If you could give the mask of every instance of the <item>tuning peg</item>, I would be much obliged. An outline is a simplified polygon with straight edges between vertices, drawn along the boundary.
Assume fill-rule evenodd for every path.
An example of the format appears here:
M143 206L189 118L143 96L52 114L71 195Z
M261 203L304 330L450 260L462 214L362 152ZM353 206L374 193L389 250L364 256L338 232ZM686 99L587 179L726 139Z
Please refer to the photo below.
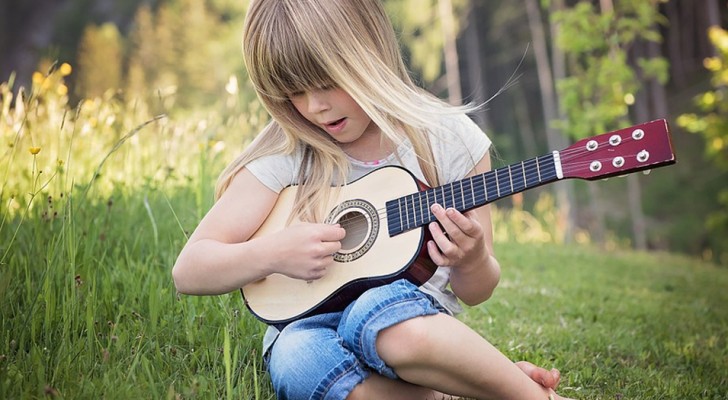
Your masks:
M651 173L651 169L647 169L649 170L644 170L643 173L645 175L649 175Z

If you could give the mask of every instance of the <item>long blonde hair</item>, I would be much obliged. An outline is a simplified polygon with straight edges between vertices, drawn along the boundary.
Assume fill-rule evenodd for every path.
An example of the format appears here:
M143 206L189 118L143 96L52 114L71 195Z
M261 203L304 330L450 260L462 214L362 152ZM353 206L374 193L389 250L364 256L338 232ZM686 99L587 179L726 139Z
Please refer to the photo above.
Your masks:
M246 18L243 37L243 50L246 67L259 98L273 119L244 152L225 169L219 178L216 193L219 198L239 171L249 162L257 158L278 153L291 154L300 150L304 155L298 179L299 188L294 206L293 215L303 220L318 220L331 193L331 182L344 182L349 169L349 163L344 153L328 135L301 116L289 100L290 94L315 88L338 87L347 92L381 130L383 137L398 145L409 140L418 159L424 177L431 186L441 184L426 131L437 127L442 115L470 111L467 106L453 107L420 89L412 81L404 64L394 30L379 0L252 0Z

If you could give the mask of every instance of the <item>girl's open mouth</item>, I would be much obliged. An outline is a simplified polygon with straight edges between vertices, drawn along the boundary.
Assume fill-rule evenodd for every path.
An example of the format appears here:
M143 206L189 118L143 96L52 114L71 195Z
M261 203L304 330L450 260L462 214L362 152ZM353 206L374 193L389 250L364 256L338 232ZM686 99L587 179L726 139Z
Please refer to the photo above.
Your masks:
M340 125L344 122L345 118L341 118L341 119L325 124L326 126L330 128L334 128Z
M332 132L338 132L342 130L346 124L346 117L324 124L324 125L328 131Z

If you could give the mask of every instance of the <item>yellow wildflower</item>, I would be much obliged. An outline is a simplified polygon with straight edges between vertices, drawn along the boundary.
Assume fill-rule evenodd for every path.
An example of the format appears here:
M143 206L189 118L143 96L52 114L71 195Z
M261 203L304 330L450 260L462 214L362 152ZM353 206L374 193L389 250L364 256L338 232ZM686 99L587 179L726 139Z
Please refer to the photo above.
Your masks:
M41 147L31 147L30 146L29 151L32 155L36 155L41 151Z
M44 78L43 74L37 71L33 73L32 78L32 82L37 85L39 85L43 82Z
M71 74L72 70L72 69L71 65L67 63L63 63L59 68L59 70L62 76L67 76Z

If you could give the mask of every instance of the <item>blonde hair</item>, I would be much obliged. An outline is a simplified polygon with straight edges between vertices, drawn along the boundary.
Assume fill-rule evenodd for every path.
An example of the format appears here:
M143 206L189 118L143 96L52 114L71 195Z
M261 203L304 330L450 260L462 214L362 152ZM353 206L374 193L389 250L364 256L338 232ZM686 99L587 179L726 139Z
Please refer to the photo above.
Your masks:
M252 0L247 14L243 37L243 50L246 67L259 98L273 119L244 152L225 169L219 178L216 193L219 198L239 171L249 162L260 157L278 153L291 154L300 150L304 155L298 179L299 188L294 206L293 215L303 220L318 220L331 193L331 182L344 182L349 169L349 161L330 136L301 116L289 100L290 94L315 88L339 87L349 94L380 129L384 138L397 145L409 140L418 159L424 177L431 186L441 184L426 131L434 129L443 115L469 111L468 106L454 107L418 88L411 79L402 58L394 30L379 0Z

